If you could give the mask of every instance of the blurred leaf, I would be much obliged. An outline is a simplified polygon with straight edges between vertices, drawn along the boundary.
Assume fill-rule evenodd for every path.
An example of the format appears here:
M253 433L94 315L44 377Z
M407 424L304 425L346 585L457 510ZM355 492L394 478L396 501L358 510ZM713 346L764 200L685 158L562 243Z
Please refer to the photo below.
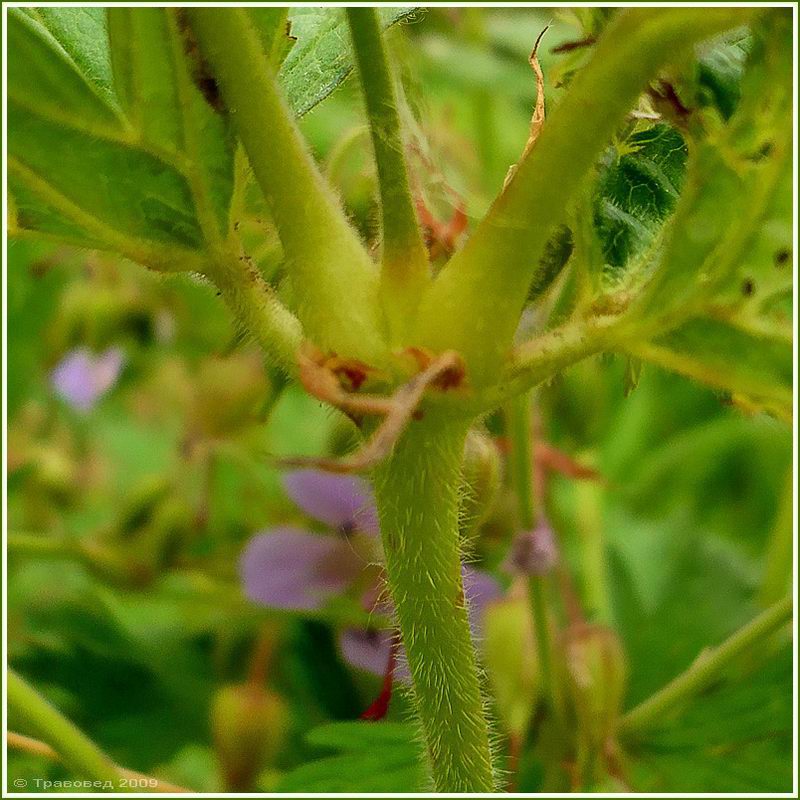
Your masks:
M336 755L325 757L300 766L282 778L275 790L279 792L343 792L347 793L376 792L419 792L425 787L425 776L416 739L416 729L412 724L381 722L347 722L331 724L314 729L308 736L308 742L321 748L338 751Z
M703 693L675 719L668 719L660 729L647 734L642 741L631 748L631 780L636 791L652 793L664 792L790 792L792 787L792 656L790 647L784 647L780 653L759 669L731 678Z
M735 402L738 395L743 395L742 401L748 410L765 409L788 421L792 418L793 374L792 341L790 337L771 336L757 331L749 331L723 321L698 317L685 323L678 328L652 342L630 348L638 356L716 388L731 392Z

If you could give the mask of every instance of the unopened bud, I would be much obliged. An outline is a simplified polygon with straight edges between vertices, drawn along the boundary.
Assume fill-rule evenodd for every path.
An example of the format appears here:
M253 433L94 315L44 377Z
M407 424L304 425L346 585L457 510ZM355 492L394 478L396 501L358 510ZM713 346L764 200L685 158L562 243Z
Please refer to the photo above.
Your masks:
M463 467L462 471L464 491L461 509L460 533L463 541L468 540L485 520L491 511L497 495L501 480L501 461L497 448L491 438L481 431L473 430L468 434L465 445Z
M245 683L225 686L216 694L212 709L212 730L228 791L246 791L252 789L255 778L274 758L282 744L287 714L284 702L278 695L257 684Z
M483 625L483 652L488 675L497 704L498 713L509 732L519 736L524 734L537 704L541 690L541 677L535 648L529 608L524 598L510 598L492 603L486 608Z
M522 532L516 535L512 542L510 553L504 565L506 571L517 574L533 576L542 576L550 572L558 561L558 552L553 531L547 523L541 523L532 530Z
M574 708L580 732L590 746L596 748L602 747L612 734L621 710L627 683L627 663L621 643L615 631L604 626L585 624L572 625L567 631L565 637L566 682Z

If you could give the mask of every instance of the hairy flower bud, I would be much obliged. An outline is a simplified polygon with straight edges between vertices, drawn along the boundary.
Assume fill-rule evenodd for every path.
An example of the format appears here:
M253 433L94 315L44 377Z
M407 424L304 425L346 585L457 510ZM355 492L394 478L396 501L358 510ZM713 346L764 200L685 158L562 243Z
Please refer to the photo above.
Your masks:
M567 687L577 719L580 734L590 747L600 748L611 735L620 713L627 683L627 663L622 645L616 632L607 627L582 623L571 626L565 633L564 648Z
M488 435L480 431L474 430L468 434L465 445L462 471L464 491L461 506L460 533L463 541L469 540L491 511L497 495L501 480L501 461L496 446Z
M246 683L228 685L219 690L213 702L212 713L212 729L215 743L228 791L243 791L252 790L254 781L261 770L273 760L283 741L286 718L286 709L283 700L276 694L256 684Z
M483 652L487 670L500 717L509 732L519 736L523 735L535 709L541 692L541 676L535 648L529 608L524 598L509 598L489 604L485 613L483 637Z

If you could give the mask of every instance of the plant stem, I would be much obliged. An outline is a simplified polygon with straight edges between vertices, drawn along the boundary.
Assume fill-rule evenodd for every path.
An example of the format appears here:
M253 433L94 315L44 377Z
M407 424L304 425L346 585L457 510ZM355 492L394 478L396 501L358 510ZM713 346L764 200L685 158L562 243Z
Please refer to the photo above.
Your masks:
M221 260L211 275L225 301L244 330L255 338L270 359L270 363L275 364L289 374L294 376L298 367L297 356L303 337L303 332L299 320L281 303L271 286L267 284L256 268L230 257Z
M453 347L466 358L474 384L489 383L500 372L533 276L554 227L566 217L568 205L624 115L630 110L646 83L662 66L681 57L696 42L746 21L752 10L733 8L644 8L623 10L603 33L591 62L576 75L562 101L551 114L535 144L519 164L514 176L465 246L440 273L420 308L420 343L438 351Z
M790 469L784 481L784 486L777 513L766 551L759 595L761 605L766 606L778 600L791 584L792 573L793 523L793 513L794 491L792 470Z
M491 792L495 789L488 730L464 596L458 538L458 522L460 471L468 421L441 418L429 412L423 420L414 422L396 446L392 458L379 468L375 481L389 587L393 599L413 681L415 703L437 792Z
M378 175L382 214L383 244L381 294L394 338L400 342L411 326L429 279L427 252L423 241L410 190L394 84L376 8L353 7L346 10L365 101Z
M58 752L44 742L9 730L6 736L7 745L11 748L42 757L51 761L61 761L61 757ZM189 789L164 781L155 777L120 767L119 770L122 777L134 783L140 791L170 793L190 793Z
M9 710L15 712L48 744L52 746L66 765L77 773L109 785L118 791L124 774L122 770L83 733L48 702L32 687L14 671L9 669L7 673L7 695Z
M218 82L223 99L244 146L283 243L295 295L298 299L298 314L306 332L320 348L381 365L386 355L382 317L378 301L378 273L317 167L278 88L274 72L246 8L187 8L192 28Z
M526 392L509 401L507 414L508 432L511 443L510 463L512 476L512 483L516 492L519 511L519 521L523 531L534 529L537 519L534 492L532 408L532 392ZM530 575L528 579L528 594L540 663L544 694L553 709L557 710L558 706L554 692L553 650L547 604L547 580L545 576Z
M662 721L665 715L702 690L738 656L770 636L792 619L793 607L792 597L787 595L744 626L717 647L703 652L688 669L650 697L621 717L618 730L621 735L627 736L637 733Z

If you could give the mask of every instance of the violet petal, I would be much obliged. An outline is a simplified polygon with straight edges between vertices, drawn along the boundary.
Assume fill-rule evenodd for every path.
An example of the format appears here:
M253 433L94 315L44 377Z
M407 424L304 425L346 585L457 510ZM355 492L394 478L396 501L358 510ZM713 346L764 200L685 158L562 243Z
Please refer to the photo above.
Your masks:
M283 480L285 489L294 502L307 514L317 520L338 529L355 529L369 533L377 533L379 529L376 506L370 486L365 480L355 476L333 474L311 469L305 469L287 473Z
M501 586L491 575L473 568L467 565L462 565L462 575L470 625L473 637L479 636L481 632L483 619L488 604L500 598L503 594Z
M51 373L51 382L57 394L73 407L84 412L91 410L98 400L117 382L124 363L124 352L118 348L110 348L99 354L95 354L86 348L77 348L65 355Z
M291 527L283 527L270 530L251 538L241 557L240 568L246 596L254 602L271 607L292 610L312 610L322 608L331 597L338 595L350 586L361 570L362 565L346 540L326 535L319 535Z
M352 666L380 677L385 675L389 661L392 640L398 633L388 629L376 629L346 628L340 632L338 639L343 658ZM398 651L394 674L394 680L408 683L410 679L404 650L401 644Z

